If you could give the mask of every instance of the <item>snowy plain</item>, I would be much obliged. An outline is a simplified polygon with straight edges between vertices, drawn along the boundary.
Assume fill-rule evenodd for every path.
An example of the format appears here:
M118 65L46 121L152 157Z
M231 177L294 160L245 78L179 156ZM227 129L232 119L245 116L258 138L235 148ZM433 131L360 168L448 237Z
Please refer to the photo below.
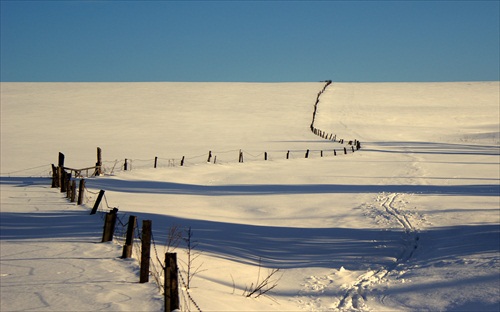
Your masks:
M119 215L136 215L141 220L150 219L160 256L170 228L191 229L196 245L194 267L199 268L190 285L191 302L185 289L182 293L182 310L233 311L496 311L500 310L500 82L410 83L335 83L329 85L320 97L313 126L344 139L361 141L361 150L343 155L343 145L317 136L310 131L315 101L325 82L309 83L1 83L1 212L0 311L44 310L49 311L161 311L163 302L154 281L139 285L137 260L120 260L121 248L118 242L101 244L102 218L87 215L96 197L89 192L106 191L106 205L119 208ZM105 175L87 179L88 196L84 207L71 204L55 189L50 188L50 163L57 163L57 152L65 153L67 167L81 168L95 165L97 146L102 147ZM279 269L279 282L267 296L244 298L243 290L274 269ZM182 242L175 250L182 261L186 261L186 245ZM244 154L244 163L238 163L239 150ZM206 161L210 150L217 161ZM131 170L122 170L126 158ZM158 168L153 168L154 158L158 156Z

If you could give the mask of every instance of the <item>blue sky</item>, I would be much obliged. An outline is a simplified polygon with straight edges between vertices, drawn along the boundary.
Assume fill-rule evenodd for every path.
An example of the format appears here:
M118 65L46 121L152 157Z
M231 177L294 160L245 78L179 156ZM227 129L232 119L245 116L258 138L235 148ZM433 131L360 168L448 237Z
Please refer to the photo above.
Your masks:
M483 81L499 80L500 64L500 1L102 1L1 1L1 81L249 81L253 82L316 81L330 79L337 81Z

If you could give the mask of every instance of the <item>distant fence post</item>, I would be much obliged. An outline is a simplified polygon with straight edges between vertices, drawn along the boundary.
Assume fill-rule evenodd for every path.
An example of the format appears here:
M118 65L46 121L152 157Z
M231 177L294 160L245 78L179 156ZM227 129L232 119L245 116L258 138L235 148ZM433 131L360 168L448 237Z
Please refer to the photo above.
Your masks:
M128 164L127 159L125 159L124 164L124 171L127 171L128 169Z
M344 154L347 154L347 150L345 146L344 149Z
M305 156L305 158L308 158L309 156L309 149L307 149Z
M85 180L83 179L81 179L79 183L79 191L77 205L82 205L83 203L83 199L85 184Z
M209 152L207 162L209 163L211 160L212 154L210 150Z
M288 150L286 155L286 159L289 159L290 151Z
M75 202L76 200L76 181L74 180L72 180L71 185L71 196L70 198L71 202Z
M97 147L97 159L96 166L94 174L96 176L100 176L102 173L102 152L100 147Z
M127 258L131 258L132 254L133 241L134 235L134 231L136 227L137 217L132 215L129 218L125 245L124 243L123 249L122 258L126 259Z
M102 241L102 242L106 242L114 240L113 239L114 232L116 221L117 216L118 208L113 208L110 212L106 214L103 232Z
M62 187L63 181L63 177L64 165L65 157L63 153L59 152L58 159L58 183L59 187Z
M268 155L266 151L264 154L264 160L268 161L266 160L268 160Z
M157 168L158 157L155 157L154 164L154 168Z
M58 182L59 180L57 167L53 164L52 165L52 188L57 188L58 186Z
M149 274L150 256L151 238L152 220L143 220L142 229L142 235L141 242L142 240L141 251L140 276L140 283L145 283L149 281Z
M183 156L181 160L180 166L183 166L184 164L185 156Z
M243 153L241 149L240 148L239 155L239 163L243 163L244 161L243 157Z
M178 289L178 273L177 260L176 253L168 253L168 251L165 255L164 291L164 305L165 303L164 312L171 312L175 310L179 310L180 306L179 296Z
M100 203L103 197L105 192L104 190L100 190L99 194L93 207L90 214L92 215L96 213Z

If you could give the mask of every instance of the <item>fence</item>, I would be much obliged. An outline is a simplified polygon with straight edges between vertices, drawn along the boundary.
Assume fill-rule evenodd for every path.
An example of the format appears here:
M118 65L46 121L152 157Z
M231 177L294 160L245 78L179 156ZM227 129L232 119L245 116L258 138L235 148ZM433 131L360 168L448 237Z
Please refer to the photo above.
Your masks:
M118 207L110 207L105 195L105 191L93 192L85 188L85 181L82 177L79 184L78 193L78 205L83 205L94 202L90 214L100 216L103 223L102 242L116 241L123 246L121 259L134 258L139 260L140 270L139 283L148 283L150 274L164 295L164 305L165 311L173 311L182 307L179 298L179 285L182 285L181 290L184 306L188 307L192 305L201 312L200 308L189 292L190 270L191 263L187 263L188 268L183 271L179 269L176 253L172 252L176 249L166 250L164 260L161 260L153 234L151 220L142 220L142 227L138 228L138 221L136 216L119 213ZM59 188L66 193L69 200L74 203L76 195L76 180L71 179L72 174L61 166L56 169L59 174L53 176L52 186ZM60 153L60 160L64 158Z
M191 157L182 156L178 159L166 159L157 157L147 160L135 160L127 159L123 161L103 162L101 148L97 147L97 161L95 165L80 169L65 167L65 155L59 152L58 166L52 165L52 187L61 189L71 202L75 202L78 194L77 205L84 205L93 201L93 206L90 213L100 215L104 224L101 242L113 241L114 237L123 247L122 258L135 258L139 260L140 270L139 283L149 282L150 275L154 278L160 290L164 292L165 306L165 311L172 311L180 308L179 291L179 281L182 286L183 304L189 307L192 303L196 309L201 312L200 308L189 292L189 284L192 277L191 260L186 263L187 267L184 271L185 279L178 265L176 253L172 252L177 246L169 241L166 248L164 260L161 259L154 239L151 220L142 220L142 227L138 228L138 221L136 216L119 213L118 207L110 207L105 195L105 189L98 192L92 192L85 187L85 177L99 176L105 173L110 174L120 171L127 171L136 168L152 168L182 166L205 161L216 164L218 155L232 154L235 162L242 163L249 160L261 160L265 161L280 158L292 159L297 158L309 158L315 153L319 153L320 157L337 156L337 152L345 154L360 149L360 142L356 140L346 141L339 139L338 143L346 145L339 149L315 150L308 149L304 151L290 150L277 156L268 152L252 153L244 150L214 151L209 151L205 154ZM314 134L331 141L337 142L337 136L314 127L318 103L322 94L332 82L328 80L323 88L319 93L315 103L311 130ZM191 252L191 233L189 230L187 245L188 252ZM76 186L76 178L80 178L78 192ZM171 240L175 235L169 232L168 236ZM104 203L109 213L104 209Z

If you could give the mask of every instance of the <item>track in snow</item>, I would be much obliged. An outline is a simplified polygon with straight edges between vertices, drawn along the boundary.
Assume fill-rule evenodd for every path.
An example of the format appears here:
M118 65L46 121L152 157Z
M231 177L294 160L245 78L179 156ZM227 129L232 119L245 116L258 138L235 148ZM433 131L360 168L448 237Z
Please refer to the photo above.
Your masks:
M379 283L398 267L411 259L415 251L418 247L419 239L419 235L417 230L412 224L410 220L403 210L396 207L395 203L397 199L404 196L404 194L392 193L387 195L383 193L378 196L378 201L380 201L381 214L398 222L400 226L404 228L405 232L404 239L404 248L402 252L397 258L393 265L374 271L369 271L358 277L351 287L347 289L345 294L338 304L337 309L344 311L361 311L368 310L365 303L367 299L367 294L370 290L370 286Z

